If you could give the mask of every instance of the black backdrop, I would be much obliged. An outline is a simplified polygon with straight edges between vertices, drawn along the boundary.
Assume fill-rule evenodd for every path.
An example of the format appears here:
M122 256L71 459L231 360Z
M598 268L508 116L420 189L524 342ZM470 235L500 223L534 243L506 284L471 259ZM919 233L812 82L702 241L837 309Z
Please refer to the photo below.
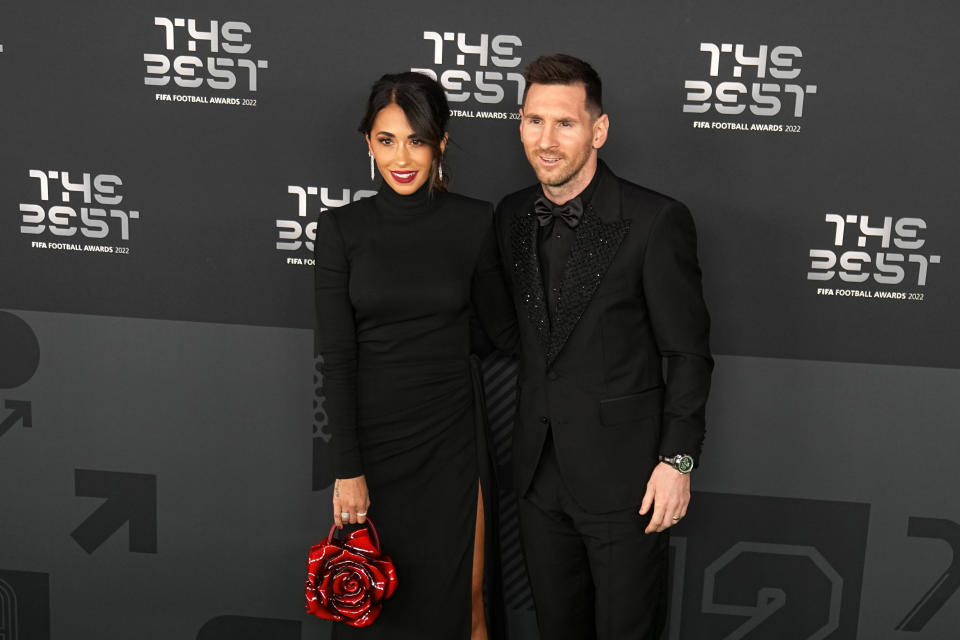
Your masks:
M386 70L423 69L445 83L452 106L450 167L454 189L489 201L532 181L517 140L518 72L537 54L563 50L590 60L604 77L612 136L601 154L620 175L686 201L696 217L717 361L707 446L690 515L674 535L670 638L951 638L960 620L954 554L960 543L956 469L960 308L950 292L960 282L956 176L960 154L954 43L960 12L953 3L697 1L473 3L163 2L13 2L0 11L0 310L0 582L0 638L325 638L328 627L301 614L304 552L328 527L329 481L322 390L316 391L312 347L312 224L323 210L371 193L365 146L355 130L370 83ZM517 638L536 638L507 512L504 516L512 628ZM509 386L508 364L487 362L488 380Z

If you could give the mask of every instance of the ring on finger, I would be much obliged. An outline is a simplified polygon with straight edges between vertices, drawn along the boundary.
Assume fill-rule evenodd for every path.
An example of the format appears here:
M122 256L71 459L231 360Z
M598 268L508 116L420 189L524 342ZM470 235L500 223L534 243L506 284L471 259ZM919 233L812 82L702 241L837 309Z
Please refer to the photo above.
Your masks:
M365 517L367 514L367 512L357 512L356 516L357 515L359 517Z
M340 516L342 517L340 518L349 518L350 514L349 512L341 512Z
M675 522L680 520L681 518L681 516L676 516L672 517L672 520L675 521Z

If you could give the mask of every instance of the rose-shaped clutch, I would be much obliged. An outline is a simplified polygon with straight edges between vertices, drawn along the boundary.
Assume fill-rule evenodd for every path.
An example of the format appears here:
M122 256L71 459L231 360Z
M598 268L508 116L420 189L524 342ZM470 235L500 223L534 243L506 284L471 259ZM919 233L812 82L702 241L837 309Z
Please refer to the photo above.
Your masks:
M308 612L320 618L343 622L353 627L365 627L373 623L380 614L383 599L389 598L395 591L397 586L396 570L391 559L382 553L379 537L371 520L367 518L367 527L352 531L342 539L335 539L336 525L332 526L328 536L309 550L306 589L306 607Z

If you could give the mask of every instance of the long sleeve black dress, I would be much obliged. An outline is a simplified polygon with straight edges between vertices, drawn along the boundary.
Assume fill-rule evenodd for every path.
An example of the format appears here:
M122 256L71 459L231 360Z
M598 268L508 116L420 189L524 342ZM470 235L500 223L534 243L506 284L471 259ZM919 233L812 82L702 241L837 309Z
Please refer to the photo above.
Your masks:
M370 514L397 569L400 586L372 627L358 630L335 624L334 638L447 639L469 638L471 623L471 573L479 474L470 363L470 314L473 307L495 344L506 347L517 337L511 301L505 292L492 229L492 207L488 203L449 193L429 195L426 185L413 195L401 197L384 184L378 195L321 214L317 228L316 263L317 344L323 359L325 406L330 422L338 479L365 475L371 498Z

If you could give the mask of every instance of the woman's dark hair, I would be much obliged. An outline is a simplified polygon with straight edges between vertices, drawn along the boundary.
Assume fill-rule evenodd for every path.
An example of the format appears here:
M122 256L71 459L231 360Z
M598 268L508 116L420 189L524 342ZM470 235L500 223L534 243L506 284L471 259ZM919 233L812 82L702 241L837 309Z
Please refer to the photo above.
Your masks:
M572 56L560 53L539 57L529 63L524 72L526 84L524 95L525 100L527 89L534 83L549 85L553 84L566 85L582 83L585 89L586 97L585 107L594 119L603 114L602 97L602 83L598 74L587 62Z
M414 133L433 150L433 159L429 181L430 191L446 191L447 173L445 169L441 180L438 169L443 161L441 144L446 133L446 127L449 117L449 109L445 93L439 84L430 77L418 72L403 72L383 75L372 87L368 100L366 113L360 123L359 131L366 136L370 135L375 119L380 110L389 105L395 103L402 109Z

